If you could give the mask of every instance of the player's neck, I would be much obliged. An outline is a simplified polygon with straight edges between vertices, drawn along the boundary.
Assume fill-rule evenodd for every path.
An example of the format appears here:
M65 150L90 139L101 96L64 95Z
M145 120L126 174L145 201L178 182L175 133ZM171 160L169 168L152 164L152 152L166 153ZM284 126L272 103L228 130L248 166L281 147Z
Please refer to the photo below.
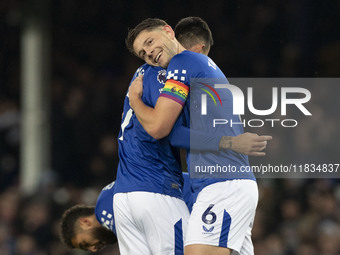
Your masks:
M187 50L179 43L178 42L177 54L178 54L184 51L185 50Z

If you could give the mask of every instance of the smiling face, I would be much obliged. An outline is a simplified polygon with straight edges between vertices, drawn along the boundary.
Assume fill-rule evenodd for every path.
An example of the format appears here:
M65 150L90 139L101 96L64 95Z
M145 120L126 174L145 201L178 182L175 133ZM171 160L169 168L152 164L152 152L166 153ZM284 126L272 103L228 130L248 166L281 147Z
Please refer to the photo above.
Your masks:
M86 230L80 232L76 234L74 238L71 240L74 247L80 249L89 251L96 252L102 249L106 246L112 244L116 243L116 237L113 232L109 231L109 230L102 226L96 226L98 227L93 227Z
M133 44L134 51L138 57L142 59L150 65L155 66L160 66L166 69L172 57L177 54L182 50L181 46L175 38L174 33L170 26L167 25L162 27L156 28L150 31L145 30L139 33L135 40Z

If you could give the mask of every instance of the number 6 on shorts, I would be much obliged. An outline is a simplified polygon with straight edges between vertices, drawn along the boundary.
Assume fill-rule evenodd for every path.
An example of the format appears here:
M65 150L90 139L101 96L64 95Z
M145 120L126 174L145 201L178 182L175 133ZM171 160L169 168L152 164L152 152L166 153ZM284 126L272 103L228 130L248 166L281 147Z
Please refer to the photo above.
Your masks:
M210 204L208 208L206 209L202 215L202 221L206 224L212 224L216 222L216 219L217 217L215 213L210 210L214 207L214 204ZM211 217L208 216L210 215Z

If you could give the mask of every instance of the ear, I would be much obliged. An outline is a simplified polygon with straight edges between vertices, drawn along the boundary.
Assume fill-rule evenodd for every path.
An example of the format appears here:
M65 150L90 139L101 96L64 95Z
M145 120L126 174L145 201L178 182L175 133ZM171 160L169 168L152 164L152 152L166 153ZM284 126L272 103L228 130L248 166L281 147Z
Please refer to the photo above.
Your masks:
M189 49L188 50L198 53L203 53L204 51L202 50L206 47L205 46L204 44L197 44L193 46Z
M175 34L172 28L170 27L172 26L166 25L164 26L163 26L162 30L163 28L163 30L170 38L171 39L175 38Z
M202 52L201 53L208 56L210 51L210 46L203 45L202 50Z
M86 229L92 226L92 222L89 217L81 217L79 220L80 226L84 229Z

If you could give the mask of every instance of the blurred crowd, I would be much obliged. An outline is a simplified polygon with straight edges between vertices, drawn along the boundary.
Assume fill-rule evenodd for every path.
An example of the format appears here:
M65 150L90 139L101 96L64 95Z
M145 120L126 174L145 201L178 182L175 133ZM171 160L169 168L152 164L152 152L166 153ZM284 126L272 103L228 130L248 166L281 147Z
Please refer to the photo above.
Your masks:
M188 16L199 16L206 20L212 30L215 43L210 55L228 77L339 77L340 71L339 2L330 0L302 1L235 1L174 1L87 1L81 4L77 1L52 0L50 32L52 40L51 114L50 119L51 127L52 165L41 176L36 194L26 196L20 192L19 182L20 158L20 32L25 1L7 0L0 3L0 153L0 255L67 255L84 253L66 249L58 240L58 220L65 209L77 203L94 204L101 188L115 179L117 163L117 137L120 125L123 102L129 82L134 72L142 62L125 50L124 41L128 29L147 17L162 17L173 27L179 19ZM253 239L257 255L340 255L340 179L275 179L259 178L259 203L253 231ZM324 163L339 163L340 144L337 132L340 128L339 109L340 87L313 84L308 87L312 94L312 99L307 105L314 117L306 118L302 115L292 116L300 122L296 129L267 127L247 130L261 134L270 134L275 138L268 145L266 158L251 158L251 164L269 163L276 164L305 163L313 161ZM103 250L100 254L115 254L114 247ZM266 102L265 93L259 93L259 102Z

